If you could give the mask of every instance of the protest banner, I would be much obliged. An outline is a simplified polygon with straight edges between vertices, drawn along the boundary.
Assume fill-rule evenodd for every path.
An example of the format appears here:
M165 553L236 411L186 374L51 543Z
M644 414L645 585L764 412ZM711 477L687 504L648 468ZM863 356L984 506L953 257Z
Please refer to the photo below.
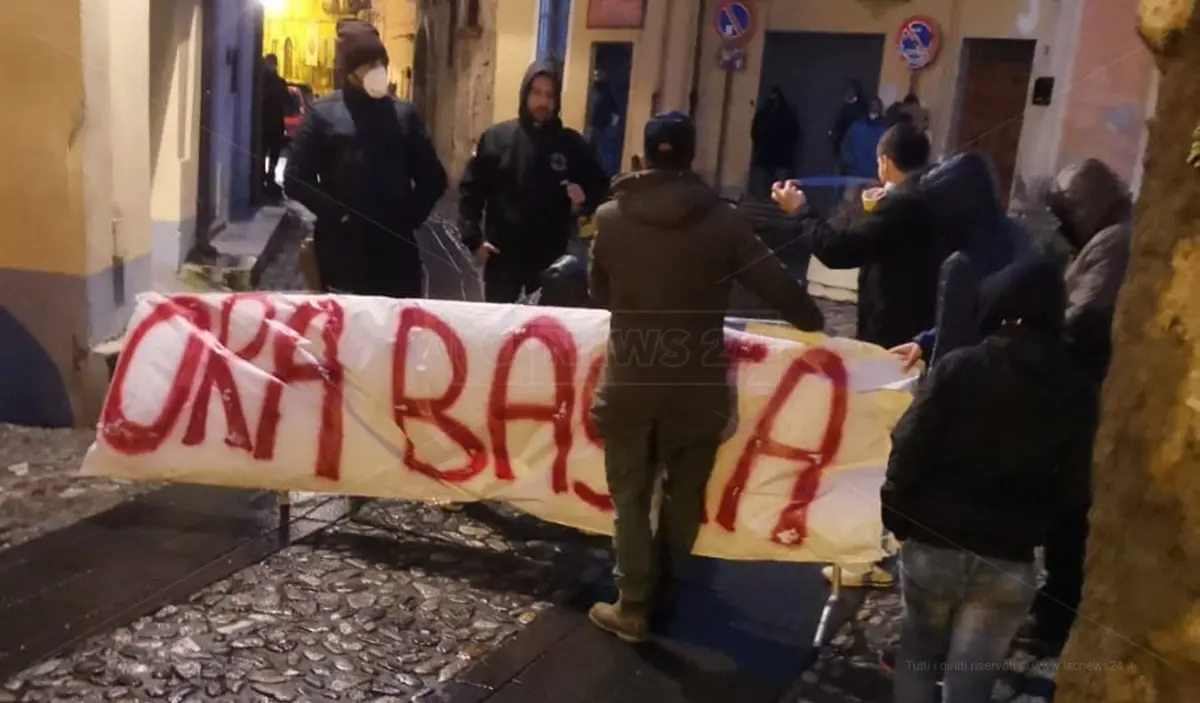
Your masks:
M542 519L597 533L611 533L612 505L605 488L602 441L587 415L602 367L609 317L606 311L422 300L247 293L192 296L145 294L138 301L83 472L108 477L420 500L500 500ZM864 563L882 556L878 493L890 445L889 432L909 401L900 365L881 348L755 323L727 330L716 351L728 354L738 393L738 428L722 447L707 495L705 522L697 547L698 553L728 559Z

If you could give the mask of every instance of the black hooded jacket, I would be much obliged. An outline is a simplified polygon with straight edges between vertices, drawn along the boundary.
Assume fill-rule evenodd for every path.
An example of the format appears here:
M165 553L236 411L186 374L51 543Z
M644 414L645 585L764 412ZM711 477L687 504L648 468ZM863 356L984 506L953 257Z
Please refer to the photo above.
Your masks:
M593 152L579 133L562 125L557 113L562 82L552 61L539 61L530 66L521 84L519 118L494 125L483 132L459 183L459 205L465 245L474 252L485 240L496 246L507 260L540 261L547 265L563 253L572 231L574 217L565 182L577 183L587 196L582 213L592 212L607 196L609 177ZM537 124L528 112L527 99L531 84L537 76L549 76L556 85L556 111L553 119Z
M1058 267L1044 259L1027 259L1008 267L988 280L981 293L983 342L951 352L933 368L892 433L893 447L881 496L884 524L899 540L915 539L928 545L966 550L989 558L1032 561L1034 547L1043 544L1049 527L1062 516L1087 508L1090 492L1091 447L1098 416L1097 386L1071 360L1063 340L1066 291Z
M985 279L1030 253L1032 236L1006 213L998 197L998 189L990 161L981 154L968 152L958 154L926 172L920 184L946 258L939 271L935 336L924 350L926 359L931 364L955 349L977 343L981 338L978 327L979 315L979 289Z

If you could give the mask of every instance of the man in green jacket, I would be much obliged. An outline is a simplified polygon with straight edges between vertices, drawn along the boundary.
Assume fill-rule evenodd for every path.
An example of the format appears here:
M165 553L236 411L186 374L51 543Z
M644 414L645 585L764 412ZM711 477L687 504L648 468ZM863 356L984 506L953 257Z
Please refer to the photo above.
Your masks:
M616 581L621 594L617 604L596 604L589 614L594 624L631 643L648 637L648 621L662 575L691 553L699 531L704 493L724 431L733 424L734 398L724 346L724 324L732 282L737 280L781 312L784 320L803 330L821 330L824 317L813 300L753 231L752 226L691 170L696 144L695 128L687 116L674 112L654 116L646 125L644 152L648 169L620 177L614 184L614 199L596 211L596 235L590 260L589 285L594 300L613 311L603 376L591 414L605 441L607 482L615 507ZM665 493L656 534L651 524L652 495L659 461L666 467Z

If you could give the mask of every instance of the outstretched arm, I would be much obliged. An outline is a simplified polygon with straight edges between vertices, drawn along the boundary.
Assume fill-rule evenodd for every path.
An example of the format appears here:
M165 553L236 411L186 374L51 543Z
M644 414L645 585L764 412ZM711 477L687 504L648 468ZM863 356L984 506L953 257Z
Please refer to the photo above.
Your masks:
M782 314L783 320L804 331L821 331L824 326L823 314L805 288L791 276L778 258L754 232L751 226L741 216L736 216L732 239L734 275L741 283Z
M881 199L875 211L867 213L847 213L828 219L812 214L807 215L802 222L812 253L826 266L832 269L851 269L891 258L913 244L906 239L930 226L922 216L922 205L914 198L903 196L889 196Z

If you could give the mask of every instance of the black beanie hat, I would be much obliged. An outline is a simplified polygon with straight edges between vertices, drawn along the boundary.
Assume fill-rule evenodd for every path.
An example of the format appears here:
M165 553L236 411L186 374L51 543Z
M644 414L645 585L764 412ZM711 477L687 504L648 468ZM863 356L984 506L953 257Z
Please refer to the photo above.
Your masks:
M348 73L366 64L379 60L388 63L388 53L377 30L370 24L359 20L343 19L338 22L335 55L335 65L337 70Z
M696 130L690 118L679 110L654 115L646 124L644 131L644 150L647 163L650 168L661 169L689 169L695 156L696 144Z

